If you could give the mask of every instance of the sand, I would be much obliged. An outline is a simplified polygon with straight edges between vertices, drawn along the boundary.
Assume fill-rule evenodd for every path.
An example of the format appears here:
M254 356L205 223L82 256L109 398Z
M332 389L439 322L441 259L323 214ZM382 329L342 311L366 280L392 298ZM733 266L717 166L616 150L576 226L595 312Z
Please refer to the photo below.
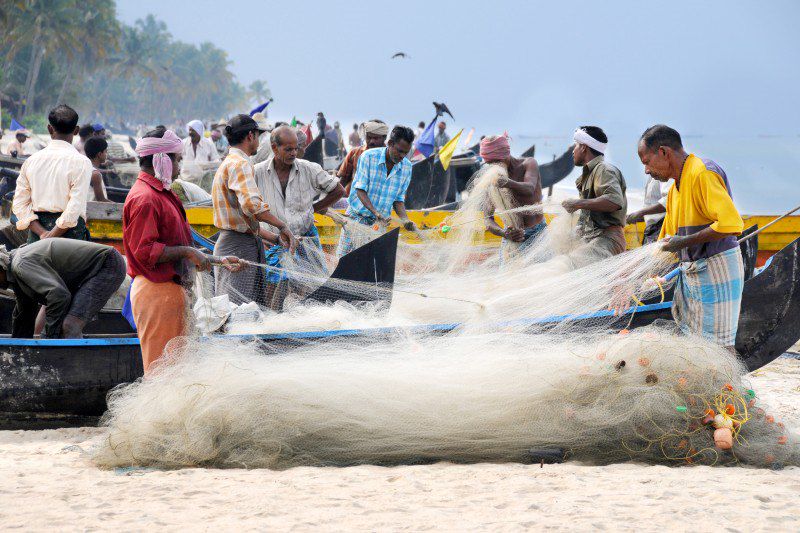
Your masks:
M800 468L788 468L778 471L747 468L665 467L627 463L608 467L590 467L572 463L557 465L457 465L442 463L428 466L325 468L300 468L279 472L264 470L203 470L157 471L144 469L104 471L94 468L84 454L104 435L101 428L78 428L41 431L0 431L0 529L5 530L103 530L130 531L153 527L172 530L180 528L286 530L471 530L514 531L537 528L596 530L788 531L800 529ZM800 428L800 360L783 358L757 372L752 380L757 393L774 407L774 413L791 427Z

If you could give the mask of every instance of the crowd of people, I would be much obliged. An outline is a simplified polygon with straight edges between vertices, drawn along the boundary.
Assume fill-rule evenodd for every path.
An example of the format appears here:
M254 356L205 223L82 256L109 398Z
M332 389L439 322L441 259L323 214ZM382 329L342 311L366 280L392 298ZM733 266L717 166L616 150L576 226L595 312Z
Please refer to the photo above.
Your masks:
M228 295L233 303L255 302L280 312L286 296L280 268L287 257L303 254L306 262L322 252L314 217L346 197L348 223L383 229L393 220L410 232L417 229L405 209L405 195L411 180L411 154L416 136L413 129L373 119L355 126L347 141L351 147L335 174L301 158L310 136L306 125L268 124L263 115L240 114L207 130L201 120L189 121L185 139L161 125L143 133L136 143L139 174L125 201L122 218L124 258L113 248L90 242L86 224L87 201L107 201L101 170L107 163L130 162L126 152L116 153L101 124L80 127L78 113L62 104L48 113L50 144L23 162L13 200L13 220L18 230L28 230L28 245L14 251L0 250L0 285L12 287L18 299L13 319L15 336L77 337L127 275L131 276L130 303L142 349L145 371L161 356L168 341L186 332L192 272L214 269L215 293ZM579 212L576 230L584 242L572 255L576 268L626 251L625 224L646 220L645 242L662 241L664 249L678 254L683 274L675 290L675 316L682 325L730 347L734 343L743 283L742 260L736 239L744 224L734 205L726 173L714 162L687 153L677 130L658 124L643 132L637 152L649 178L644 209L627 214L626 183L620 170L603 158L610 139L598 126L581 126L575 130L573 158L582 171L576 182L578 198L562 202L567 213ZM220 230L212 258L195 248L184 205L174 188L183 162L219 162L210 191L214 225ZM522 207L542 203L542 187L536 159L512 157L507 134L482 138L479 155L486 164L502 166L508 176L497 183ZM547 225L540 212L523 213L519 227L500 227L488 209L486 229L521 252L542 234ZM365 243L358 238L371 232L342 231L337 251L340 256ZM343 136L337 124L331 129L320 112L316 124L321 136L332 130L341 142L336 148L344 153ZM267 275L245 275L249 262L279 267ZM450 138L441 126L434 142L443 146Z

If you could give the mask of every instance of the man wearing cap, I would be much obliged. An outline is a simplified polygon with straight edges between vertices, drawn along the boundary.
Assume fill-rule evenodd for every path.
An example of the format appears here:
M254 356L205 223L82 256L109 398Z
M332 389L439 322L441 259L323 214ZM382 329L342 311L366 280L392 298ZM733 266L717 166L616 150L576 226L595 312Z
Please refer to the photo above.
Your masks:
M87 194L93 169L90 160L79 153L71 143L78 130L78 115L70 106L60 105L50 111L48 117L51 141L45 148L29 157L22 165L16 186L12 209L17 218L16 228L21 231L29 229L28 243L52 237L62 237L83 240L89 239L86 227L86 210Z
M265 251L262 236L270 236L269 232L260 230L260 222L264 222L274 227L278 234L278 244L294 252L298 242L288 225L270 212L269 206L264 200L255 181L254 168L250 159L259 146L259 136L264 132L252 117L243 113L234 117L225 128L225 133L230 145L229 153L216 172L212 187L212 199L215 226L221 230L214 249L215 255L234 256L260 264L265 263ZM266 306L266 279L263 271L250 268L236 273L217 268L215 272L215 289L217 295L228 294L232 302L238 304L254 301Z
M295 258L298 270L317 276L327 273L318 232L314 224L314 212L321 213L345 195L338 179L325 171L319 164L300 159L298 155L299 135L306 137L303 133L288 126L281 126L271 132L273 155L266 161L255 165L255 178L264 199L268 203L273 214L286 222L293 234L306 237ZM290 278L281 270L267 271L268 291L268 300L274 310L281 310L288 287L286 283L280 283ZM267 251L267 264L283 269L287 249L276 244ZM261 224L268 232L277 233L273 226Z
M220 160L216 147L212 141L204 136L205 130L203 123L199 120L192 120L186 126L189 133L189 136L183 140L183 150L182 154L184 163L189 162L215 162Z
M538 164L534 158L516 158L511 156L508 135L486 136L480 143L480 155L487 164L498 164L507 169L508 177L500 179L497 184L498 188L507 189L513 197L517 207L539 205L542 200L542 191ZM494 219L495 207L491 206L486 211L486 227L489 232L502 238L501 257L506 257L510 243L516 243L517 253L522 252L531 245L537 236L547 227L542 213L524 212L519 213L521 221L520 227L500 227Z
M345 195L350 195L350 186L358 164L359 159L364 152L369 149L384 147L386 142L386 138L389 132L388 127L384 122L378 119L373 119L362 124L361 129L362 135L365 139L365 144L355 147L348 153L339 169L337 176L339 177L341 185L345 188Z
M15 140L11 142L8 146L8 153L11 157L18 158L23 158L25 155L23 145L30 136L25 130L18 130L15 134Z
M580 199L566 199L561 205L570 213L581 210L576 228L577 235L585 242L568 254L574 269L624 252L626 248L624 233L627 207L626 185L621 171L604 160L608 139L601 128L594 126L582 126L574 131L575 145L573 151L575 165L583 167L582 172L576 182Z

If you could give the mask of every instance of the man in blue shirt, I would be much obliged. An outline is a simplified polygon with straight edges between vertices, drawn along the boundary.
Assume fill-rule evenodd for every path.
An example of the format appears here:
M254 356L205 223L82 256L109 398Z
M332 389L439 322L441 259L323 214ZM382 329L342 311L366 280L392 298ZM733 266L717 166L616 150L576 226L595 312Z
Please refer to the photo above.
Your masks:
M351 219L342 230L337 254L341 256L366 243L385 231L390 221L393 208L402 221L405 229L411 231L416 229L414 223L409 220L404 204L405 194L410 182L413 164L406 158L411 149L415 134L409 127L397 126L391 132L387 147L370 149L364 152L359 159L348 200L349 206L345 214Z

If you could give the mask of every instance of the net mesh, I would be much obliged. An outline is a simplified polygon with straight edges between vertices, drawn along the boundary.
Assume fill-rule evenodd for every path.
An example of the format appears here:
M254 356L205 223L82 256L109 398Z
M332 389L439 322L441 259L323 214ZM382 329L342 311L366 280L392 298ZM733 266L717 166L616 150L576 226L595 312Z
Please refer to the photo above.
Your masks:
M652 245L588 264L571 254L587 247L574 232L574 218L552 203L517 208L496 188L503 169L490 168L473 179L466 202L447 221L450 230L423 230L420 245L399 244L395 285L329 279L336 257L321 254L314 243L301 241L301 252L276 265L251 266L238 275L270 278L283 285L280 305L246 303L234 309L213 295L218 288L210 274L202 274L195 285L198 317L216 305L224 311L207 323L235 334L305 332L275 340L192 336L172 341L162 361L147 378L112 391L104 422L110 430L93 457L100 467L138 465L171 468L189 466L285 468L300 465L396 464L435 461L526 461L531 449L558 447L577 460L598 464L629 460L671 464L745 464L767 466L798 465L798 439L775 420L745 379L740 361L726 349L678 331L672 323L658 323L620 335L609 330L616 317L598 312L614 300L658 298L663 288L648 280L669 270L675 258ZM476 235L485 229L483 212L490 206L499 212L551 212L559 215L531 245L502 258L496 249L473 245ZM347 221L341 230L371 241L385 229ZM714 424L731 430L733 445L729 451L715 447ZM340 297L328 302L305 298L323 289ZM329 334L329 330L378 328L361 335ZM351 302L342 301L341 294L355 296Z

